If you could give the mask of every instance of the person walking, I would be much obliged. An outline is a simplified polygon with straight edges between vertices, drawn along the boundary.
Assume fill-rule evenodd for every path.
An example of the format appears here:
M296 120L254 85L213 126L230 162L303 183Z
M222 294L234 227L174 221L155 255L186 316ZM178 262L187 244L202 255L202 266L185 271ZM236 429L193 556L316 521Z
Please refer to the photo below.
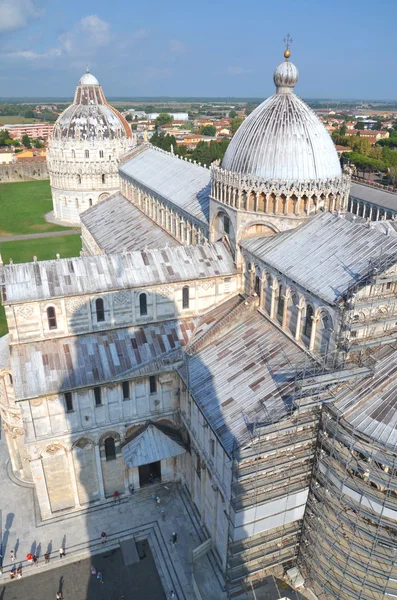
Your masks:
M115 504L117 502L121 502L121 500L119 492L116 490L113 495L114 500Z
M14 562L15 560L15 555L14 550L11 550L10 552L10 556L11 562Z
M157 507L160 508L161 502L161 500L159 496L157 496L156 501Z
M173 544L174 546L177 542L177 533L173 532L172 535L172 536L171 540Z
M174 592L175 591L171 590L170 591L168 594L168 598L170 599L174 599L176 597Z
M32 558L33 563L37 568L38 566L38 557L34 554Z
M96 569L92 564L91 569L91 574L95 576L97 574L97 570Z
M101 535L102 544L106 543L107 539L107 534L103 531L102 530Z
M22 567L19 567L17 570L17 579L23 578L22 577Z
M26 556L26 559L29 564L33 564L33 555L30 553L29 552Z
M56 600L62 600L62 592L60 591L59 590L56 594Z
M65 555L66 555L65 550L62 546L59 549L59 556L61 560Z
M50 561L50 554L47 550L44 555L45 563L46 564L48 564Z
M164 509L162 507L161 512L162 521L165 521L165 515L166 517Z
M103 577L101 572L99 570L97 574L97 579L98 579L100 583L104 583L103 581Z

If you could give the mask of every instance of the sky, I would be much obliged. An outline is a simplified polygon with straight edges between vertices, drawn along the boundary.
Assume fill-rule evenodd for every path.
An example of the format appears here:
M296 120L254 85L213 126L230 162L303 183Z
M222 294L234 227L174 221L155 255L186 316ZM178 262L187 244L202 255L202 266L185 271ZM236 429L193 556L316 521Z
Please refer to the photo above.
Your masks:
M283 40L288 32L292 37L291 58L301 74L296 93L305 98L397 100L397 55L396 44L397 0L264 0L204 0L200 2L152 0L0 0L0 97L72 97L77 83L87 65L100 82L107 97L161 96L242 97L262 98L274 93L273 70L283 59L284 45Z

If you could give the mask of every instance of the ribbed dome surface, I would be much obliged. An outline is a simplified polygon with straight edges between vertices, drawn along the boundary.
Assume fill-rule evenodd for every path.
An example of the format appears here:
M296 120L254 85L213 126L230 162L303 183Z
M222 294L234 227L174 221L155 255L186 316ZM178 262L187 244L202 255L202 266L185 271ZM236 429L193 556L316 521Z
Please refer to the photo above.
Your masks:
M91 73L87 72L81 78L77 86L73 104L62 113L56 121L52 135L54 139L75 139L92 141L96 139L110 140L115 138L132 137L130 127L122 115L114 108L107 104L106 98L98 81Z
M295 66L286 61L277 67L274 78L278 91L253 111L242 124L234 136L221 163L224 169L269 180L297 182L311 180L323 180L341 177L341 168L332 139L317 116L306 103L292 92L293 86L299 76Z

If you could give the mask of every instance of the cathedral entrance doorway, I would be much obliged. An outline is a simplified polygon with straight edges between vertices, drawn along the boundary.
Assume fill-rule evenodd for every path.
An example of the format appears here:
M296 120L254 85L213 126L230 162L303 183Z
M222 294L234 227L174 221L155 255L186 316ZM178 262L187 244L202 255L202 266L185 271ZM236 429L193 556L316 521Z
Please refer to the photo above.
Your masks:
M157 461L152 463L139 466L139 479L140 487L156 482L157 483L161 481L161 461Z

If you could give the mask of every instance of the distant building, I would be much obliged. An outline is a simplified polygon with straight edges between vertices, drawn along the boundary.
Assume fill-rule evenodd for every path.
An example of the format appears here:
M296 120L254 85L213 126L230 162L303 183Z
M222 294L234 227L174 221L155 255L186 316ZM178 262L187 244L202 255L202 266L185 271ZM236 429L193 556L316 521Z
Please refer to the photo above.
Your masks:
M47 140L51 134L54 128L54 124L46 123L28 123L26 124L6 124L1 128L8 130L11 139L16 139L21 140L24 135L27 135L31 138L36 138L41 137Z
M188 113L168 113L167 111L163 111L171 115L174 120L181 121L186 121L190 118L189 117ZM152 121L156 120L160 113L149 113L146 115L147 119Z
M364 139L368 139L371 145L375 144L379 140L391 137L389 131L367 130L358 130L352 129L347 131L345 135L348 137L354 136L358 136Z
M9 148L1 148L0 151L0 164L10 164L15 163L15 152L13 149Z

